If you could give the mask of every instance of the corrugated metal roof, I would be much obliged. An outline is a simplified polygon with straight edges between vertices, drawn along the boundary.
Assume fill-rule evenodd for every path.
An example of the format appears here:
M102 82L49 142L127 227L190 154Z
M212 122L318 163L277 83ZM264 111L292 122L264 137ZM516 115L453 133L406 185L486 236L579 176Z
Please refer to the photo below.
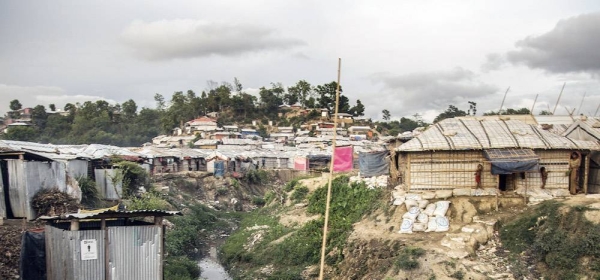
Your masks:
M122 211L107 209L107 210L98 212L90 213L69 213L61 215L55 216L42 216L38 218L41 220L61 220L84 219L90 219L113 218L134 217L157 216L173 216L177 215L182 216L181 212L177 211L168 211L155 209L153 210L140 210Z
M464 119L453 118L444 120L431 126L420 135L398 147L398 151L448 150L476 150L498 148L520 148L543 149L580 149L599 150L600 146L597 142L573 140L547 131L542 129L536 125L529 124L516 120L486 120Z

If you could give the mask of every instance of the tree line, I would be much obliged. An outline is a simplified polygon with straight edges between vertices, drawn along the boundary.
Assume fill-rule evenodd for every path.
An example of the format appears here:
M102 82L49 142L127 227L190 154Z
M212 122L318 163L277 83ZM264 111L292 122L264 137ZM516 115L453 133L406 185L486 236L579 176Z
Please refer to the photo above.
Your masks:
M1 139L60 144L80 144L95 143L122 146L138 146L150 141L154 137L160 134L170 134L172 129L188 121L211 112L218 112L222 117L217 122L234 121L239 124L249 124L254 120L265 122L269 120L279 120L278 113L281 105L297 105L309 109L325 108L332 111L334 106L337 83L333 82L314 86L303 79L286 88L280 83L272 83L268 86L261 87L257 96L247 93L238 79L234 78L233 83L225 82L219 83L212 81L207 82L207 89L198 94L191 90L174 92L169 99L157 92L154 96L156 108L139 108L134 100L130 99L120 104L111 104L103 100L66 104L63 109L65 114L56 114L56 106L49 104L49 112L43 104L33 107L31 114L32 126L13 126L5 133L0 135ZM355 116L364 116L365 107L359 99L352 107L348 97L343 94L343 90L340 85L340 104L339 111L349 113ZM19 100L11 100L9 106L10 110L7 114L8 118L19 119L22 106Z

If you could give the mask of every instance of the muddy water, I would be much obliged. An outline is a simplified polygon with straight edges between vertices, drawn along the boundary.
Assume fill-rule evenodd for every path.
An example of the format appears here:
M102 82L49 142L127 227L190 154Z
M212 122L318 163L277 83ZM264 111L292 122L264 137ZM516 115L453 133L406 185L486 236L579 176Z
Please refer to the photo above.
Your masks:
M201 267L202 271L200 279L217 280L232 280L232 277L230 277L223 266L218 262L217 257L217 252L216 247L210 247L208 256L199 261L199 266Z

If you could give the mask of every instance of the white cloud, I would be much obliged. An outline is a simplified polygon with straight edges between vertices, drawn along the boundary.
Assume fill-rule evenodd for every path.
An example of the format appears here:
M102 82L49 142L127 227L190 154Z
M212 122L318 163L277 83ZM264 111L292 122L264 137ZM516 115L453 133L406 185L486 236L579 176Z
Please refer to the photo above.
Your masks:
M245 53L272 50L284 50L306 44L299 39L289 38L277 33L274 29L252 24L238 24L211 22L189 19L177 19L175 20L163 20L151 22L135 21L125 28L120 36L124 43L134 49L137 54L148 60L164 60L180 58L205 57L210 55L233 56Z
M116 101L99 96L87 95L69 95L63 88L52 86L23 86L0 84L0 95L5 102L0 108L0 115L4 115L9 110L9 102L15 99L19 100L23 107L34 107L38 105L43 105L48 109L48 104L55 104L57 108L63 108L65 104L70 103L74 104L78 102L104 100L110 103L116 103Z

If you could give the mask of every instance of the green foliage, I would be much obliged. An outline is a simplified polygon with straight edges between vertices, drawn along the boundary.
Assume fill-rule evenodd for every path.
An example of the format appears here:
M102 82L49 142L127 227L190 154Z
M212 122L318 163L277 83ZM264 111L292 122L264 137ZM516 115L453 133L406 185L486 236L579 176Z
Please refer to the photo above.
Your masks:
M9 127L7 133L3 134L2 135L2 139L10 140L27 141L35 141L37 137L37 132L35 128L27 126L15 126L13 127Z
M296 178L292 180L285 184L283 190L287 192L289 192L293 190L294 188L298 183L301 179L300 178Z
M268 183L271 179L270 175L267 171L263 170L249 170L242 178L242 180L247 183L250 184L260 185Z
M296 203L301 201L306 198L307 195L309 191L308 187L304 186L298 186L300 187L296 187L293 193L291 194L290 199Z
M82 192L82 197L81 204L89 208L96 208L100 202L101 196L97 188L96 184L94 180L85 176L82 176L76 179Z
M123 198L127 198L133 196L140 187L146 187L146 188L150 186L150 179L149 175L145 169L140 165L136 163L127 161L120 161L113 165L121 170L122 172L123 187L122 185L123 194Z
M465 273L461 270L457 270L459 271L456 271L452 274L449 276L455 279L459 279L460 280L464 279L465 275Z
M394 264L396 269L404 270L406 271L413 270L419 268L420 264L418 258L422 257L425 253L425 249L414 247L405 247L396 258Z
M534 209L524 214L514 221L502 225L500 235L504 245L513 253L518 254L522 252L528 252L536 259L546 264L549 269L542 275L550 279L578 279L584 275L596 277L600 276L600 272L588 270L593 268L581 267L581 258L585 257L592 263L598 263L600 259L600 225L592 223L584 217L585 211L598 211L582 207L568 207L556 202L544 202Z
M254 205L259 206L263 206L267 203L266 202L265 198L260 197L256 197L256 196L252 198L252 201Z
M436 123L448 118L452 118L461 116L465 116L468 114L464 111L459 109L455 106L453 105L449 105L448 109L447 109L436 117L433 122Z
M516 109L508 108L508 109L497 111L493 111L487 112L483 114L484 116L493 115L527 115L531 113L529 109L525 108Z
M276 193L272 191L267 191L264 196L265 205L266 204L270 204L276 196Z
M128 206L128 210L172 210L173 207L165 200L157 194L150 192L148 192L143 194L139 197L132 198Z
M228 266L260 267L269 264L274 265L275 270L270 279L297 279L306 266L318 263L320 256L320 250L324 221L322 217L311 221L296 229L284 227L278 223L278 219L269 212L269 206L252 213L242 221L241 230L233 234L226 242L222 248L221 255L223 263ZM363 185L348 185L348 177L338 177L332 184L333 195L327 244L327 251L330 252L335 249L339 251L343 248L352 229L352 225L364 215L373 209L374 201L380 198L381 190L369 190ZM326 185L318 189L309 198L309 212L323 214L325 206ZM269 226L262 235L264 239L251 250L244 248L253 232L244 228L265 225ZM343 261L343 255L339 255L335 260L329 260L335 263ZM253 279L259 277L256 275L244 275L243 279ZM270 243L282 237L286 238L274 244ZM296 191L300 189L306 187L296 187Z
M229 189L225 187L220 187L216 189L216 193L218 196L222 196L227 194L229 191Z
M164 271L164 279L175 280L195 280L200 277L201 271L197 263L192 260L184 257L168 257L165 262Z
M196 257L199 251L207 246L205 240L208 240L210 232L217 230L226 232L230 230L230 226L228 222L220 217L237 218L236 213L221 213L200 204L196 204L189 207L184 216L171 218L170 220L175 226L174 230L168 231L166 235L166 242L165 244L167 253L171 256L186 256L191 258Z

